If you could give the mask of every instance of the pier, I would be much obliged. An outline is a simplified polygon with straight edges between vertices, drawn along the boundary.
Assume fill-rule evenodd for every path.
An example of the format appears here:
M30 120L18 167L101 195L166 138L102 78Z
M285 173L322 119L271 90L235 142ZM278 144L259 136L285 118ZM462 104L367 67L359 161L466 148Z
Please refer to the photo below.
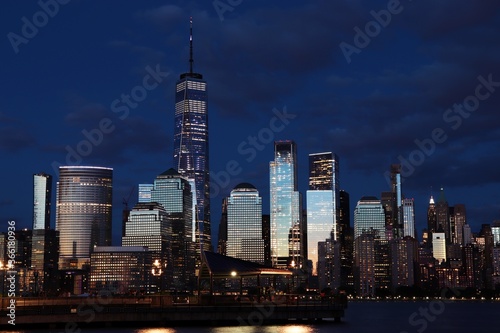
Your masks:
M324 319L332 319L339 322L344 315L347 304L344 298L324 298L296 295L277 295L271 300L254 300L244 297L215 295L189 296L153 295L155 296L133 297L116 296L100 297L17 298L16 297L15 318L16 327L48 327L53 328L60 327L66 332L76 332L78 327L93 326L113 327L136 322L151 325L171 326L180 325L260 325L274 323L284 323L292 321L320 321ZM9 298L1 298L0 325L2 329L15 327L8 324L8 313Z

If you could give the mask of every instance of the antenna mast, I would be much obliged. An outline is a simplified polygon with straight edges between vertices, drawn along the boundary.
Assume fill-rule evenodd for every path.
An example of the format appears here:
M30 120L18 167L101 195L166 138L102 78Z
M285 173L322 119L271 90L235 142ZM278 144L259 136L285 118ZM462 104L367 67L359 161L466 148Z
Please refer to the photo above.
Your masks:
M192 29L193 21L191 16L190 19L190 57L189 61L190 65L190 72L192 75L193 71L193 36Z

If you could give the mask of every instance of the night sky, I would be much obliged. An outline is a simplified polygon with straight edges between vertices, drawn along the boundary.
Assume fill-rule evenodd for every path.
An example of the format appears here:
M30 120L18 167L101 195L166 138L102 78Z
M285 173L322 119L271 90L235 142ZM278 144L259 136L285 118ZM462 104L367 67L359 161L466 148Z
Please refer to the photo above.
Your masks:
M0 231L7 231L6 220L15 219L19 228L32 226L32 174L44 171L55 176L54 185L52 227L55 227L55 184L57 173L52 166L74 164L114 167L113 204L113 245L120 245L122 201L130 196L129 206L136 204L138 183L152 183L155 177L172 166L175 81L189 68L189 16L194 20L194 71L204 74L209 90L210 168L212 176L212 235L216 241L222 200L238 182L254 183L264 200L263 213L269 213L269 163L273 158L273 140L291 139L297 141L299 186L305 200L309 153L332 151L340 156L340 187L350 193L351 212L362 195L377 195L390 189L385 176L391 164L403 161L403 195L415 199L418 235L425 226L429 195L439 196L439 187L444 187L449 204L466 203L468 221L474 231L500 217L500 116L500 1L371 1L198 1L121 1L59 0L48 0L48 16L37 1L3 1L0 17L1 44L0 143L2 186L0 197ZM95 133L100 126L105 134L93 136L95 144L85 144L85 133ZM68 150L85 152L67 160Z

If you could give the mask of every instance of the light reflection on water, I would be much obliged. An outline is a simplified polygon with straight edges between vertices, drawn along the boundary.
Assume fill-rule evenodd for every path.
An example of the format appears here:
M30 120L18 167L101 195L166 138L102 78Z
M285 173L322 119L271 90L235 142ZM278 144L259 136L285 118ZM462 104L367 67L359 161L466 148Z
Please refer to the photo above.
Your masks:
M169 328L147 328L145 329L139 329L134 332L136 333L176 333L176 330Z

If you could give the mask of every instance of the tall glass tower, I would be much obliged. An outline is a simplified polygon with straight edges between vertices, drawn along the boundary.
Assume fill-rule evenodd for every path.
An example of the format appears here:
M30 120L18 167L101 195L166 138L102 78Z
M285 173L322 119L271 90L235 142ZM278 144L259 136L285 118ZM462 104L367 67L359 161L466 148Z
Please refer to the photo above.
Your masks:
M403 235L404 237L409 236L413 238L415 238L416 237L415 232L415 216L414 199L412 198L405 198L402 205L403 209L403 226L404 224Z
M336 241L338 237L338 229L337 225L339 204L339 180L338 159L337 155L331 152L325 152L325 153L309 154L309 189L306 194L307 208L307 241L308 249L307 251L308 259L312 261L313 267L312 274L317 275L318 249L318 242L325 242L326 239L333 237L332 241Z
M190 71L182 74L176 84L175 105L174 150L174 164L180 174L194 182L196 191L196 214L193 218L196 223L196 239L201 243L204 250L211 250L210 199L209 151L208 132L207 85L201 74L193 72L192 24L192 18L190 24Z
M112 180L113 168L89 166L59 166L59 180L57 184L56 207L56 229L60 234L60 252L59 269L79 269L90 261L90 254L95 246L111 246L112 208Z
M34 186L34 193L33 210L33 230L46 230L50 228L51 205L52 185L52 176L44 173L33 174Z
M292 264L289 249L289 234L291 230L298 227L302 229L301 206L301 201L300 194L297 187L297 173L296 144L292 141L276 141L274 161L270 161L270 194L271 228L270 234L271 246L271 254L273 266L278 267L286 267ZM294 262L293 265L301 265Z
M227 200L227 255L233 257L262 264L264 264L264 242L262 230L262 200L257 189L252 185L248 183L241 183L232 190Z
M385 227L385 216L384 209L380 200L372 196L363 196L358 202L354 212L354 240L355 240L364 233L374 234L375 238L379 238L381 240L386 240Z

